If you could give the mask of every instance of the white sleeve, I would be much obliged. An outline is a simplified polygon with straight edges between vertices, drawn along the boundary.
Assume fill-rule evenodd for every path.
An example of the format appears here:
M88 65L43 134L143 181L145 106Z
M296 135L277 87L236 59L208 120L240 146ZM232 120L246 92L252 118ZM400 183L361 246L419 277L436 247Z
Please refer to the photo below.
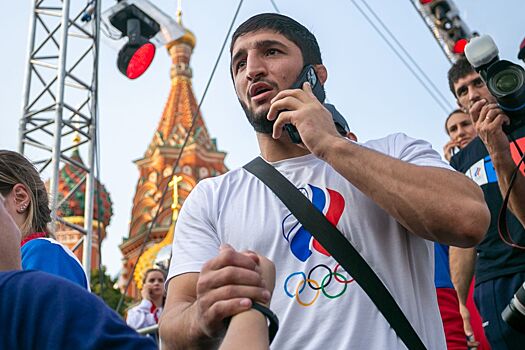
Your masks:
M172 247L172 255L166 285L172 277L185 273L194 272L200 272L201 268L204 263L218 254L220 243L217 233L216 227L217 211L215 197L217 189L214 187L214 183L209 180L202 180L191 192L185 201L181 209L180 214L177 220Z
M140 304L130 309L127 314L126 322L131 328L138 329L151 326L157 324L155 320L154 316L150 311L151 306L151 302L147 300L142 300Z
M448 163L443 160L438 152L434 150L429 142L419 139L412 138L402 133L399 133L388 136L389 154L394 157L412 164L423 166L431 166L449 169L449 170L453 170Z

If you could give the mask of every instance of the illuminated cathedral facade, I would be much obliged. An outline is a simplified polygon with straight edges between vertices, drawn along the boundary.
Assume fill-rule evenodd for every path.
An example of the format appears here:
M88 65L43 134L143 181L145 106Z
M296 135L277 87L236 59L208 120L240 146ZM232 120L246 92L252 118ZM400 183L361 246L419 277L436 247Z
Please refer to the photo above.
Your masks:
M136 299L140 297L143 276L146 270L163 263L169 255L179 209L190 192L201 179L222 174L227 171L224 161L226 154L218 150L215 140L211 138L199 111L192 87L192 72L190 66L190 60L196 41L195 35L186 29L184 36L165 46L172 60L171 71L171 87L165 107L154 135L142 158L135 161L139 172L139 178L136 186L129 227L129 234L119 246L123 256L123 265L119 283L122 290L130 278L132 280L126 294ZM182 146L191 128L190 137L185 147ZM178 166L173 169L175 162ZM192 128L194 116L196 117Z

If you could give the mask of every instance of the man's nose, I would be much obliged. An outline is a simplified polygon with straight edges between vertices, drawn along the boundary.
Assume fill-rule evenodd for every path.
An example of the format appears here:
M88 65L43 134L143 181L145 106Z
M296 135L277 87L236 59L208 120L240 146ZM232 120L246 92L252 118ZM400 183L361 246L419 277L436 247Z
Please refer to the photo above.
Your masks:
M266 74L266 65L265 65L263 60L256 55L250 55L247 57L246 68L247 76L249 80L253 80L261 76L267 75Z
M472 86L470 88L469 86L468 93L469 101L471 105L482 98L477 88Z

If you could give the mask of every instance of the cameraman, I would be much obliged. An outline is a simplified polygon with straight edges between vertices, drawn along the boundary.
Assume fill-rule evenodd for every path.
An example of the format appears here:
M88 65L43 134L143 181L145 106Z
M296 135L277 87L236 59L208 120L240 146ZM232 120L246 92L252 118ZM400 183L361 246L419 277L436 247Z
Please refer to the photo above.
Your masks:
M502 194L507 192L511 172L516 165L513 159L509 142L502 128L503 124L508 123L509 119L496 105L496 99L492 96L479 74L475 72L468 61L464 58L457 61L448 72L449 85L460 107L469 114L479 136L474 139L457 154L451 158L451 164L456 170L465 173L480 185L484 193L487 204L491 212L491 224L483 241L475 249L450 249L451 271L460 302L464 305L474 270L476 264L476 283L474 297L484 322L486 335L492 347L496 349L512 349L521 348L525 341L525 335L512 330L501 318L501 313L525 278L525 251L512 248L499 238L497 220L502 201ZM519 174L510 199L510 208L520 219L509 213L507 219L510 234L518 244L525 245L525 229L521 223L525 223L525 187L523 175ZM515 131L513 136L523 144L525 133L525 127ZM469 315L463 315L465 320ZM476 263L476 250L478 254Z
M498 177L498 181L501 193L505 196L509 187L511 176L519 160L515 162L511 153L511 149L514 145L509 144L508 136L502 131L502 126L510 122L508 116L504 114L495 101L483 99L474 103L470 109L471 116L479 136L487 148L491 158ZM525 226L525 179L522 172L518 172L509 199L509 208L520 221ZM523 141L521 147L525 144ZM522 166L521 171L525 168Z

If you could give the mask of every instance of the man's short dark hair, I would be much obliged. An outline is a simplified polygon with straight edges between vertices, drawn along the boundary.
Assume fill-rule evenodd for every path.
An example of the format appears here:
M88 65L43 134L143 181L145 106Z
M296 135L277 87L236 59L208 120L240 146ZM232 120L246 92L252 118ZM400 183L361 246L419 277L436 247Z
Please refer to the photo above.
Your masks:
M303 64L322 64L322 60L320 50L316 38L308 29L298 22L291 18L283 15L272 13L264 13L253 16L240 25L233 34L230 49L230 54L232 53L233 47L237 39L243 35L262 30L271 30L282 35L299 47L303 57Z
M472 73L476 73L474 69L466 58L462 57L456 61L448 71L448 79L450 90L457 99L456 93L454 88L454 84L458 82L462 78L463 78Z

